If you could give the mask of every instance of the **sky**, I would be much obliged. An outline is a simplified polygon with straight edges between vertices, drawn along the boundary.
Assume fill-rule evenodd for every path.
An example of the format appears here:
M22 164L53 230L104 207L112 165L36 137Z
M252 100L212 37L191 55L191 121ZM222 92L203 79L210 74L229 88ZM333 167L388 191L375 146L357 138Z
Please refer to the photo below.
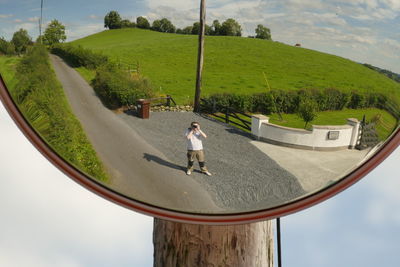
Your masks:
M361 63L367 63L396 72L400 73L400 10L400 0L269 0L207 0L207 21L210 25L215 18L222 22L228 18L234 18L243 26L244 36L255 35L254 30L257 24L262 24L270 28L273 40L292 45L300 43L303 47L345 57ZM44 0L44 16L43 20L45 24L53 19L57 19L66 26L67 42L79 38L104 30L104 17L109 11L114 10L118 11L124 19L134 20L139 16L145 16L151 21L165 17L169 19L178 27L189 26L199 18L199 0L116 0L112 1L100 0L74 0L66 1ZM27 29L34 40L38 35L38 19L40 15L40 0L0 0L0 35L9 40L14 32L21 28Z
M29 142L19 130L0 103L0 266L15 267L46 267L127 266L152 266L153 249L152 244L152 218L121 207L101 198L77 184L46 160ZM400 148L396 149L384 162L363 179L345 191L322 203L303 211L281 218L282 240L282 266L311 267L361 266L366 267L380 266L391 267L399 266L400 260L399 248L400 230L400 181L399 176Z

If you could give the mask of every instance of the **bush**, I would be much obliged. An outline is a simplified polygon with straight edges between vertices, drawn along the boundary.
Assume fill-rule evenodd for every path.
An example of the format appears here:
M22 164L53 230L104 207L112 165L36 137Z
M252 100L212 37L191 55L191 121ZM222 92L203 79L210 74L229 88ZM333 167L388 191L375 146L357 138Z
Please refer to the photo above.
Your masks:
M0 38L0 56L1 54L6 55L13 55L17 52L15 52L15 47L13 43L11 42L6 41L4 38Z
M92 82L92 85L95 91L102 101L104 105L111 109L115 109L124 106L136 104L136 99L152 97L150 82L146 79L137 74L133 75L127 72L122 70L112 63L105 64L97 69L95 78Z
M340 110L347 108L355 109L375 107L393 112L388 110L388 101L387 97L379 93L361 94L357 92L346 93L334 88L328 88L323 90L317 89L304 89L295 91L273 90L263 93L248 95L242 95L226 93L224 94L215 94L206 98L210 103L214 103L214 106L220 109L227 106L240 112L247 112L268 114L275 113L282 113L293 114L298 112L301 103L307 100L312 100L316 105L316 111ZM209 112L213 112L212 105L204 108Z
M73 67L85 67L89 69L95 69L100 66L105 64L109 62L108 57L99 53L96 53L89 49L86 49L80 46L76 46L65 44L57 44L51 47L51 53L55 54L61 57L65 60Z
M307 98L305 98L299 103L298 112L299 117L302 118L305 123L304 129L305 128L306 128L308 123L314 120L317 116L317 110L318 106L316 102L314 102L314 100Z

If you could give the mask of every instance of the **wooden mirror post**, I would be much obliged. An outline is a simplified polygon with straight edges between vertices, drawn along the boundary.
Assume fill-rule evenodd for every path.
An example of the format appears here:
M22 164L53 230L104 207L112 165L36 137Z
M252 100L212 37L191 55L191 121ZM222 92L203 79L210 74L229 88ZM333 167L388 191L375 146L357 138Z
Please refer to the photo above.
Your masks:
M154 221L153 238L154 250L154 267L185 266L228 266L247 267L260 266L273 267L273 238L272 221L265 221L240 225L219 226L190 224L167 221L155 218Z

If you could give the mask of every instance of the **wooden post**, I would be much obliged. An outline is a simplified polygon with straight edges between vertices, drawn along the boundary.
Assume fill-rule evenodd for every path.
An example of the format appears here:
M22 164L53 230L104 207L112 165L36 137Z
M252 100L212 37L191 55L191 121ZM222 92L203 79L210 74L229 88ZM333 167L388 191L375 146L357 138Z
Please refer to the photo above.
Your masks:
M201 0L200 11L200 25L198 43L198 56L197 65L196 86L194 104L194 111L199 113L200 109L200 98L201 92L202 78L202 74L204 58L204 45L205 23L205 19L206 15L205 8L205 4L206 0Z
M272 221L266 221L241 225L223 226L201 225L172 222L155 218L154 221L153 240L154 248L154 267L196 266L224 266L247 267L273 267L273 238Z
M225 116L226 114L225 119L225 123L229 124L229 106L226 107Z
M171 100L171 96L169 95L167 95L167 106L170 107L171 106L171 102L170 104Z
M43 44L42 37L42 22L43 6L43 0L41 0L41 13L39 23L39 35L40 43Z

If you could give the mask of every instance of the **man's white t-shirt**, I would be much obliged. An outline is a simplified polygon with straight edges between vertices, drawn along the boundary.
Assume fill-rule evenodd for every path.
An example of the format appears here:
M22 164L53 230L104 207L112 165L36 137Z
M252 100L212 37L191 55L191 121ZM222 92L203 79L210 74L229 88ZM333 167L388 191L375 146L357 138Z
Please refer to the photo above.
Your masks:
M199 133L201 132L193 132L193 133L190 139L187 139L187 150L201 150L203 149L202 140L200 140L204 137ZM187 137L191 130L192 129L187 129L185 133L185 137Z

